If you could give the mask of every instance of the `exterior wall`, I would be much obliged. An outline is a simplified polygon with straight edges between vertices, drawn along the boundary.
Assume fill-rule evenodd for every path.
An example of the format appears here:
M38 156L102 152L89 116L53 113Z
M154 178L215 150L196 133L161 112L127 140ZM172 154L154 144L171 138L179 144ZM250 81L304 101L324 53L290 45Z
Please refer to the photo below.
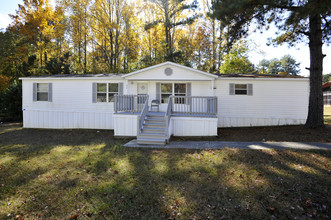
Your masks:
M117 136L137 136L137 131L138 115L117 114L113 114L114 122L114 135Z
M215 94L218 98L218 127L234 127L261 126L284 125L289 125L304 124L306 120L308 112L309 90L309 79L288 79L282 78L278 79L272 78L221 78L215 81ZM229 95L229 83L242 84L250 83L253 84L253 96L241 95Z
M104 129L114 129L113 117L112 117L114 108L113 103L92 103L92 82L99 82L114 83L123 82L123 80L90 79L49 79L23 79L23 101L22 105L23 113L23 127L30 128L81 128ZM52 90L53 98L52 102L37 101L33 101L33 82L42 83L53 83Z
M215 80L207 76L192 71L186 73L187 69L178 71L173 67L175 76L172 80L156 79L158 75L156 67L153 71L153 81L134 80L99 78L38 78L34 79L28 78L23 78L23 126L27 128L80 128L103 129L119 129L115 135L128 136L135 136L137 132L137 119L130 115L127 120L113 114L114 108L113 103L92 103L92 83L115 83L124 82L124 94L137 94L137 83L145 81L148 85L148 92L151 101L156 98L156 82L191 83L191 96L218 96L218 119L204 118L173 117L171 123L172 134L176 136L205 135L216 135L217 129L213 128L215 123L220 127L260 126L279 125L304 124L308 113L309 79L275 78L220 78ZM44 83L52 83L53 93L52 102L33 101L33 82ZM253 96L239 95L229 95L229 83L253 84ZM161 104L160 111L165 111L166 104ZM151 76L144 72L136 75ZM199 82L196 75L200 75L203 79ZM186 80L180 80L185 74ZM159 71L164 71L165 65Z
M174 136L217 136L217 123L218 119L216 118L205 118L185 117L172 117L171 119L172 123L171 132Z

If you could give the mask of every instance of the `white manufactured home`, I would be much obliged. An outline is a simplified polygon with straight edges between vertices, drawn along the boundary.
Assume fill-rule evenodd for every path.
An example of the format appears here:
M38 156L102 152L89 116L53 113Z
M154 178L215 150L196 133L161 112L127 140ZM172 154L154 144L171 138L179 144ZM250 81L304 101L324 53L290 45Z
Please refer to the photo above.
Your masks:
M127 74L69 75L55 75L21 78L23 86L23 127L28 128L79 129L113 129L116 136L137 136L138 143L149 143L162 144L168 141L171 135L178 136L216 136L218 127L238 127L288 125L297 125L305 123L308 110L309 78L286 76L240 75L219 75L211 74L170 62L167 62Z

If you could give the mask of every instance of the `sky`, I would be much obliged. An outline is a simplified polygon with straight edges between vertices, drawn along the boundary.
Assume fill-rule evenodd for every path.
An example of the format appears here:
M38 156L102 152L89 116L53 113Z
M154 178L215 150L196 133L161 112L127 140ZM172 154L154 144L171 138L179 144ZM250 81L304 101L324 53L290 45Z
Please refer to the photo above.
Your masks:
M300 75L305 76L309 76L309 71L304 68L309 67L310 60L309 53L309 49L307 43L300 43L293 47L289 48L287 44L280 46L275 47L273 46L267 46L267 39L271 37L275 37L275 28L271 28L267 31L265 31L261 34L260 32L251 33L248 39L250 46L249 59L253 64L257 65L261 59L265 59L280 58L283 56L288 54L295 58L300 64L300 68L301 72ZM22 0L0 0L0 29L3 28L5 29L11 21L8 14L15 14L15 12L18 8L18 4L22 4ZM323 73L326 74L331 73L331 46L323 45L323 54L327 54L323 61ZM56 0L50 0L53 4Z

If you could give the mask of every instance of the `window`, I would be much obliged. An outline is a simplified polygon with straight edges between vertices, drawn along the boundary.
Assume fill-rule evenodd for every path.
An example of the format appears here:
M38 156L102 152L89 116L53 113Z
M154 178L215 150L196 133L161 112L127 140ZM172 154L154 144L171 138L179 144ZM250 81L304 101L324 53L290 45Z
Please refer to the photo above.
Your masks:
M37 101L48 101L48 93L49 87L48 83L37 83Z
M172 95L177 96L186 96L187 88L186 83L162 83L161 86L161 103L168 103L169 97L170 96ZM176 98L175 101L176 104L184 104L185 102L185 98Z
M52 83L33 83L33 101L46 101L51 102L52 100Z
M230 83L229 86L229 90L230 88L229 93L231 95L245 95L252 96L253 94L253 85L251 84L238 84Z
M172 95L172 83L165 83L163 84L162 82L161 87L161 103L168 103L169 97L170 96Z
M105 83L98 83L97 86L97 102L107 102L107 84Z
M109 83L108 86L109 86L108 89L109 87L108 92L108 102L114 102L115 98L114 99L114 95L118 94L118 83Z
M235 95L247 95L247 84L235 84Z
M177 96L186 96L186 84L184 83L176 83L174 84L175 88L174 95ZM185 104L185 98L183 97L181 98L175 98L175 104Z
M114 102L114 96L117 94L119 94L119 83L95 83L95 87L97 87L93 90L96 91L94 96L96 101L93 102Z

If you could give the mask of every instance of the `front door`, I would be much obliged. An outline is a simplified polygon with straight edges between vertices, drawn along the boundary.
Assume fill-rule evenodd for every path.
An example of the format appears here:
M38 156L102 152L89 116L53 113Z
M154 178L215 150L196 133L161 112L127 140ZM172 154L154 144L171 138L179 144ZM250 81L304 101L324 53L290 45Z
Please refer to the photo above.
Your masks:
M148 83L137 83L137 94L140 95L147 95L148 93ZM146 99L144 98L138 98L137 102L138 104L139 106L139 104L142 105L144 104Z
M148 83L137 83L137 94L148 94Z

